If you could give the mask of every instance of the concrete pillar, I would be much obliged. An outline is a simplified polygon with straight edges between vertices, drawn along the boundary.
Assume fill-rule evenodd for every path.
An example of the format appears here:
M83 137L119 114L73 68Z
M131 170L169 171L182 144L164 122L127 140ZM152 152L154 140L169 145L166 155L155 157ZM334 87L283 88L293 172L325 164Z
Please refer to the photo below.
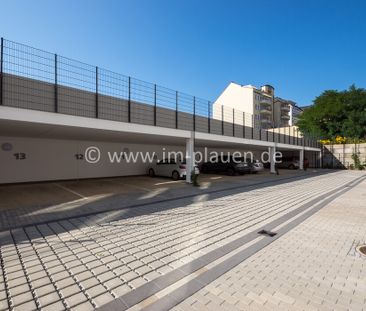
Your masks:
M319 150L318 157L318 164L317 168L322 168L323 164L322 166L323 160L323 153L322 148L320 152Z
M276 174L275 160L276 148L274 145L273 147L269 147L270 163L270 173L272 174Z
M191 173L194 169L194 164L195 166L194 159L194 133L192 130L191 135L191 137L187 139L186 140L186 181L187 183L191 183Z
M304 165L303 167L304 161L304 149L302 149L300 150L299 161L299 169L302 170L304 169Z

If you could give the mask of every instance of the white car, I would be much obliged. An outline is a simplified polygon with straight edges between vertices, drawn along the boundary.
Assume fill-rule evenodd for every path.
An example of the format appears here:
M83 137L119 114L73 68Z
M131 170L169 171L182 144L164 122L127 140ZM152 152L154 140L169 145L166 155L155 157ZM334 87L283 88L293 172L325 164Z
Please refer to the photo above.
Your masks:
M151 166L148 171L149 176L153 177L155 176L159 176L170 177L174 180L177 180L181 178L185 178L186 176L186 162L185 160L181 161L181 160L176 161L175 159L165 159L158 161ZM195 166L195 174L200 174L199 170L197 166Z

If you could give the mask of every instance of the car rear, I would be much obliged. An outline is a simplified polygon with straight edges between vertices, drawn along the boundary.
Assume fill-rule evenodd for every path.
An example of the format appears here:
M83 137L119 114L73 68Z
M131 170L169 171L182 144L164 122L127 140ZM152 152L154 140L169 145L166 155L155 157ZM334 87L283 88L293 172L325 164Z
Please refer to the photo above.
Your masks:
M252 173L256 173L260 172L264 170L264 167L263 163L262 163L258 161L251 163L251 169Z
M239 157L237 158L233 158L232 161L232 165L236 173L242 174L249 173L250 173L251 169L249 163L242 158L243 157Z
M179 161L178 164L178 171L181 178L185 178L186 176L186 167L187 165L185 160L181 161ZM194 173L197 175L201 174L200 173L199 169L197 165L195 165L194 168Z

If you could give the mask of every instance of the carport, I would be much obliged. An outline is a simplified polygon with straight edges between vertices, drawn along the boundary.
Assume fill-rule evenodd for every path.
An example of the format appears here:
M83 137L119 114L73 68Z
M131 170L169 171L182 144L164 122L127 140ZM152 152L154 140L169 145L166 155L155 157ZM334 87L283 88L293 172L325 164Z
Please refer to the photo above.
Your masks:
M299 153L299 157L303 159L305 151L319 153L320 149L310 147L212 134L176 129L169 129L161 127L104 120L50 113L41 111L27 110L0 106L0 130L2 134L1 141L2 148L1 153L2 173L0 183L8 183L50 180L90 178L133 175L140 175L146 173L146 167L138 163L132 164L127 168L126 164L119 163L119 172L115 166L107 162L108 158L102 151L120 151L124 150L149 152L163 150L186 151L188 158L192 161L187 161L188 171L193 167L193 150L206 147L211 149L242 150L260 152L269 151L272 156L276 151L289 150ZM82 161L85 150L89 146L97 146L102 152L100 163L92 164ZM273 160L271 166L271 173L275 172ZM190 182L190 174L187 174L187 182Z

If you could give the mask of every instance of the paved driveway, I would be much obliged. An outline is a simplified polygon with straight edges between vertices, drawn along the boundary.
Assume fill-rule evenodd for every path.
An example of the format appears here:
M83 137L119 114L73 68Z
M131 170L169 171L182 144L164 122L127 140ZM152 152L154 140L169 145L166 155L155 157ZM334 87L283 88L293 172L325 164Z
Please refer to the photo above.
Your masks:
M196 187L186 184L183 180L173 181L168 178L153 178L142 176L96 179L37 183L4 185L0 185L0 230L25 225L57 220L104 211L114 210L169 199L191 195L201 194L226 188L238 187L270 181L279 181L291 178L304 178L318 173L310 170L306 172L283 170L280 176L270 174L266 171L257 175L231 176L210 174L206 175L201 175L199 179L201 187Z
M143 309L162 310L173 307L222 275L272 242L272 238L256 233L261 229L275 230L279 237L318 210L333 196L340 195L354 186L366 176L357 172L340 171L279 182L269 182L254 186L240 187L206 193L129 208L22 227L1 232L0 262L1 266L0 283L0 309L31 310L89 310L100 307L105 310Z

